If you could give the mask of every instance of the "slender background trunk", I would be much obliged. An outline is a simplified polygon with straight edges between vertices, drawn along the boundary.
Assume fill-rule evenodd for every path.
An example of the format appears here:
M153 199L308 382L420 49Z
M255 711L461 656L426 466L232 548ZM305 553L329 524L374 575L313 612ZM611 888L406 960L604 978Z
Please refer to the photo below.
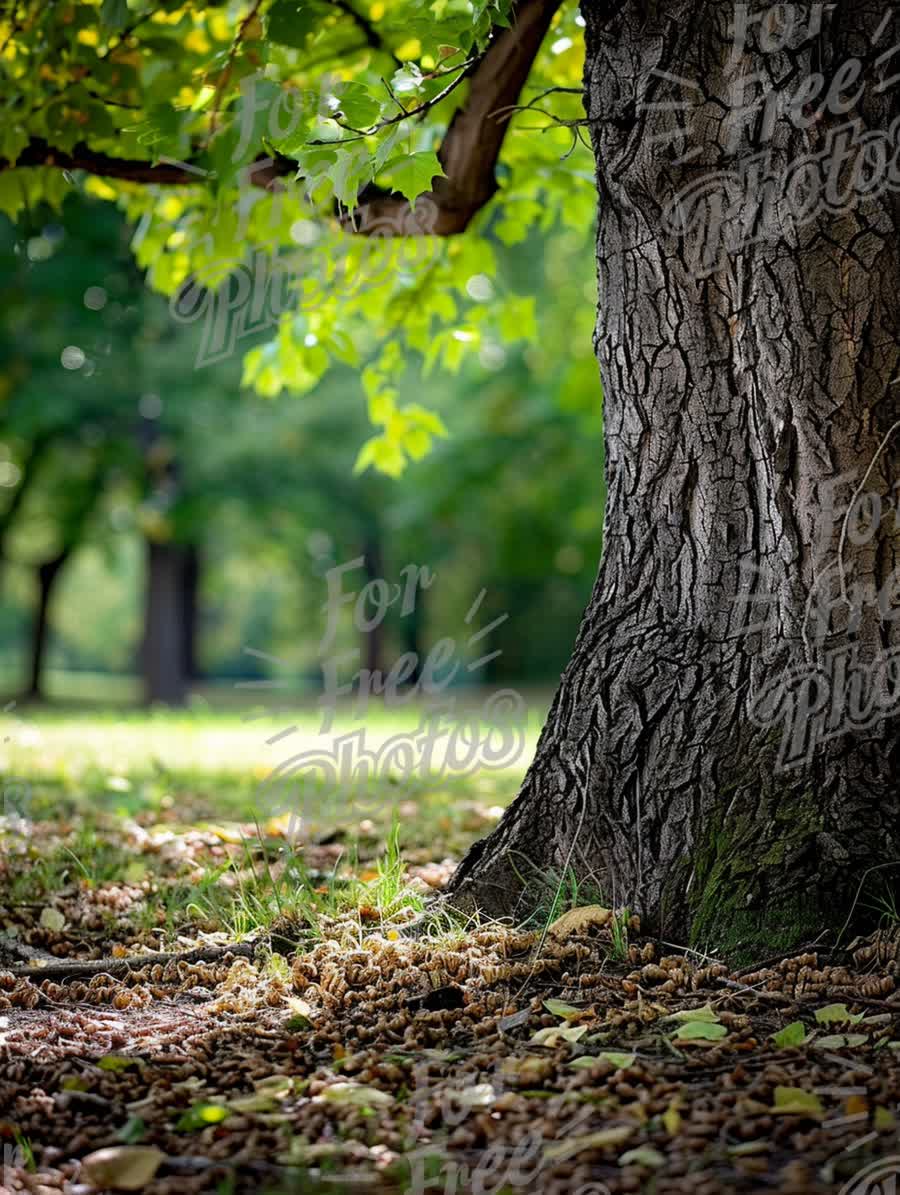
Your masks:
M865 1L829 12L816 37L799 30L780 46L778 26L756 27L735 56L732 23L742 6L699 0L586 5L586 104L597 161L599 309L595 343L603 377L608 497L602 564L589 608L521 794L494 834L474 848L453 879L452 899L461 906L520 915L568 866L601 886L608 900L641 912L648 927L673 938L746 952L788 945L859 916L862 881L900 878L900 804L896 718L854 717L842 694L835 710L837 732L785 757L783 731L792 724L801 740L822 694L807 686L808 712L786 678L810 668L833 677L842 657L866 664L899 645L895 569L900 561L897 525L886 507L897 475L900 407L900 212L897 193L884 189L841 211L821 207L805 223L780 204L777 228L716 254L717 212L727 212L746 163L764 150L775 178L808 154L829 159L829 135L855 117L863 130L887 130L900 113L897 87L878 86L897 69L874 64L896 35L876 46L885 6ZM858 95L850 112L825 112L800 129L788 116L790 96L817 70L829 84L843 64L862 59L862 78L843 92ZM841 512L858 486L882 497L885 512L868 537L849 535ZM728 115L763 92L781 103L769 127L762 108L732 123ZM686 189L703 196L682 233L672 214ZM841 600L842 579L888 602ZM817 596L829 594L833 607L826 625ZM742 93L741 74L764 81Z
M181 621L183 637L183 664L185 676L188 682L200 679L201 673L198 659L199 605L201 570L201 560L200 549L194 544L187 544L184 549L184 559L181 578L182 588L182 612Z
M35 570L38 592L33 619L30 646L28 686L25 695L28 700L39 700L43 698L43 673L50 628L49 619L50 604L57 581L71 554L71 547L66 547L53 557L41 563Z
M384 642L384 621L380 620L372 629L361 629L363 666L372 674L378 673L383 675ZM367 533L363 545L364 571L367 585L383 580L383 561L380 536L377 529L373 528ZM373 616L374 610L370 608L365 611L366 618Z
M35 569L37 592L31 632L26 699L37 700L44 698L43 677L51 628L50 614L53 597L61 577L84 538L91 518L102 496L108 472L108 463L102 456L95 464L89 476L71 490L61 494L57 502L59 548L52 556L38 564Z
M173 707L185 704L188 688L185 622L185 573L187 565L187 550L178 543L148 541L146 560L147 575L144 637L141 652L145 700L149 703L163 703Z

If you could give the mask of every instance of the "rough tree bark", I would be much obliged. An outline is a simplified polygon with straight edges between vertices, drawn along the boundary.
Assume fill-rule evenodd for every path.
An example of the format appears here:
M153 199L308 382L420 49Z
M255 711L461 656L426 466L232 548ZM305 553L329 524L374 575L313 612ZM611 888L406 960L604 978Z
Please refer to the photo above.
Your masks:
M752 161L764 152L778 180L808 154L847 191L855 166L832 138L848 122L887 134L900 112L897 55L884 57L900 34L882 0L832 6L816 32L816 4L775 6L807 25L788 32L774 13L750 28L744 46L734 16L764 9L709 0L583 3L587 44L585 101L597 166L599 310L595 341L603 381L608 493L604 553L593 596L519 797L493 834L471 849L451 884L451 901L495 915L519 915L569 866L670 940L766 953L856 920L876 879L893 887L900 874L900 794L896 732L898 661L866 678L851 668L900 647L896 605L900 534L889 506L899 458L900 375L900 167L888 155L888 181L856 203L817 204L811 188L767 209L749 244L736 238L719 258L715 243L736 191L752 194L739 219L753 213ZM826 82L819 98L788 102L818 70ZM869 520L841 513L857 490ZM770 107L734 113L767 93ZM832 103L821 103L843 67Z

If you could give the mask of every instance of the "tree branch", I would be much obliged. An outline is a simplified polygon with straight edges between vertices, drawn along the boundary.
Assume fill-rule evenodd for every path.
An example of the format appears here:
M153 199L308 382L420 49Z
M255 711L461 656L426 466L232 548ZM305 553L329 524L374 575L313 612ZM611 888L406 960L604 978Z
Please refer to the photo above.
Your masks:
M437 180L433 191L417 200L417 213L411 217L410 206L403 197L374 186L366 187L359 197L359 208L344 218L344 227L368 235L390 235L394 225L402 236L419 232L446 237L463 231L497 191L495 170L509 122L508 108L515 105L561 0L521 0L514 11L512 27L500 31L470 74L470 90L467 102L455 113L437 156L447 177Z
M420 197L414 210L402 195L371 185L361 192L357 209L340 214L344 230L364 235L452 235L462 232L497 191L495 170L512 110L515 106L560 0L521 0L514 11L512 27L498 31L481 58L469 68L469 97L453 117L437 156L447 177L438 179L432 191ZM68 152L55 148L42 138L32 138L14 163L0 159L0 171L20 166L51 166L136 183L162 185L195 185L203 183L207 172L193 163L168 160L153 162L116 158L81 143ZM260 157L248 170L252 185L269 187L275 179L295 173L297 162L278 154Z
M68 152L52 146L43 138L32 138L13 163L0 158L0 171L21 167L36 166L49 166L71 171L80 170L103 177L144 184L173 185L202 184L207 172L189 162L164 161L153 163L148 161L116 158L81 143ZM296 169L296 163L291 162L284 174Z

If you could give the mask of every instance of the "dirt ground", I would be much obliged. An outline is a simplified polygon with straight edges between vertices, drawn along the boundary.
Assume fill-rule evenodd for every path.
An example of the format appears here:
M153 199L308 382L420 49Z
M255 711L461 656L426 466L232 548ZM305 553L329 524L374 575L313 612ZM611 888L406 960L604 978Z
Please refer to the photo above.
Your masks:
M430 924L403 907L390 922L361 906L309 927L288 916L233 955L199 961L87 963L100 973L23 977L24 962L0 971L0 1145L4 1146L3 1191L302 1192L647 1192L665 1193L885 1191L900 1166L897 1113L900 1096L900 994L896 987L897 935L887 930L838 957L812 950L738 974L718 962L641 938L638 926L595 906L534 930ZM24 920L18 953L40 950L40 964L52 967L51 956L130 955L122 940L85 940ZM199 933L194 944L212 954L223 935ZM71 897L96 910L104 889ZM66 922L88 927L91 919L69 908ZM127 911L122 888L104 897Z
M522 779L514 772L394 787L338 825L329 809L300 841L290 835L290 818L262 807L251 748L230 759L220 723L211 718L138 722L48 719L7 746L6 773L21 779L0 819L0 1192L254 1193L323 1192L470 1195L770 1192L890 1195L900 1174L900 923L893 907L878 907L882 929L867 941L807 944L793 956L735 970L710 954L647 938L633 918L566 876L550 877L549 899L526 926L464 924L435 905L465 846L493 827ZM198 757L207 730L220 736Z

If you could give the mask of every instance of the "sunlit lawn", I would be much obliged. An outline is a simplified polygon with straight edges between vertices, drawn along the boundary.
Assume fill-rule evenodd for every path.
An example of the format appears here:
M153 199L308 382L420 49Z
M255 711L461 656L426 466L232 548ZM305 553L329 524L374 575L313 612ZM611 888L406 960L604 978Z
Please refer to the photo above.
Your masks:
M15 923L39 918L48 906L62 909L70 926L81 914L74 909L119 885L131 903L131 915L111 917L106 941L166 941L199 931L243 934L268 924L287 911L313 921L315 911L377 905L386 915L423 895L402 894L408 876L443 868L444 875L472 841L490 830L516 792L533 752L546 701L530 700L522 732L508 736L501 766L429 769L420 762L402 772L405 745L419 740L427 711L419 706L341 710L327 730L314 702L248 705L243 709L214 710L202 703L184 712L16 707L3 715L0 748L0 910L8 908ZM358 770L355 784L338 767L336 778L324 775L341 742L364 730L358 746L370 753L370 771ZM459 703L453 719L483 708L477 693ZM472 729L456 743L464 766ZM384 758L390 746L399 770ZM435 749L432 761L440 765L445 758ZM434 740L446 745L449 731Z

